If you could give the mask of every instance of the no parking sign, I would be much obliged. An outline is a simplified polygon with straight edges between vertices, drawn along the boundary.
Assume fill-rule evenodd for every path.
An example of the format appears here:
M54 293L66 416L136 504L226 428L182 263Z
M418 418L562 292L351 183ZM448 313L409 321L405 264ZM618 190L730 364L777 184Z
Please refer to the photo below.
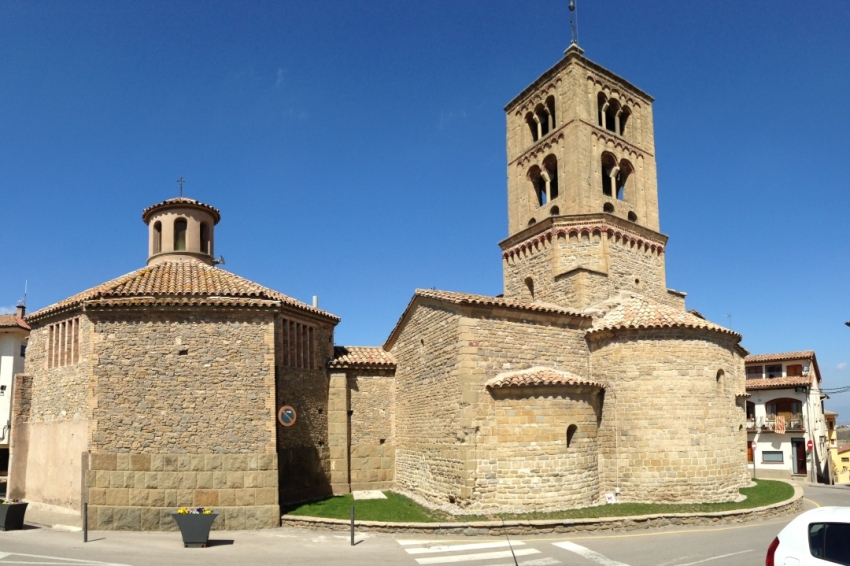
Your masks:
M289 405L285 405L280 408L278 412L278 420L282 426L289 427L295 424L297 417L295 409Z

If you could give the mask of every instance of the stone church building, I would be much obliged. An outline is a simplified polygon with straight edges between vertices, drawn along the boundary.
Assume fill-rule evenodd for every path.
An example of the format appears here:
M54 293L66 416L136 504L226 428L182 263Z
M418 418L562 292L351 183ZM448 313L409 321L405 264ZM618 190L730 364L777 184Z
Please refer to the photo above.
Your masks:
M666 288L664 235L660 231L651 96L589 60L573 44L562 59L507 105L508 237L500 243L505 293L497 297L418 289L383 345L375 347L334 347L336 316L225 271L213 261L218 209L188 198L173 198L144 210L149 250L147 266L28 315L30 334L25 374L17 375L14 392L10 496L75 509L88 501L92 529L171 529L170 511L178 506L203 505L222 510L219 528L250 528L279 525L280 505L361 489L396 489L468 510L532 511L597 505L611 493L621 502L720 502L734 499L747 477L743 348L738 335L685 308L684 293ZM297 415L283 426L276 416L285 405Z

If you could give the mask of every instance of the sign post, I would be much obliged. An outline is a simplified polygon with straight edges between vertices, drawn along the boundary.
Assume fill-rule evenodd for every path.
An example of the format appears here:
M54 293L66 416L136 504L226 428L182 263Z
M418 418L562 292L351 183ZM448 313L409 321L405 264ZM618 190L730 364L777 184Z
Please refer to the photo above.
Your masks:
M814 458L813 449L814 445L812 439L809 439L806 444L808 453L811 453L811 463L809 467L811 469L810 480L813 484L814 482L815 473L814 466L814 462L815 462Z
M753 458L753 479L756 479L756 453L757 443L754 439L751 443L751 447Z

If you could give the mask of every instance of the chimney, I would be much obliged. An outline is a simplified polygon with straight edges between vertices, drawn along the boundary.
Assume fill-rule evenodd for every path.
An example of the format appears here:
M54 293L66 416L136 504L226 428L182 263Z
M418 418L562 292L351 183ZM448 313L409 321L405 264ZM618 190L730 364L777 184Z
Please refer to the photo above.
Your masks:
M16 313L17 317L23 319L25 315L26 309L26 308L25 304L21 303L17 305L16 309Z
M318 296L313 296L313 304L311 305L315 308L318 308Z

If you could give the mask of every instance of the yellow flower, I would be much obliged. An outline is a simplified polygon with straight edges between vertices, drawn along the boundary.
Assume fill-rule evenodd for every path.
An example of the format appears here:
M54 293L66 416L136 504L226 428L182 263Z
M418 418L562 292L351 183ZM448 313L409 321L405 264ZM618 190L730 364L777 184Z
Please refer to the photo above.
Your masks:
M178 515L179 514L188 514L189 512L188 508L182 507L177 510Z

